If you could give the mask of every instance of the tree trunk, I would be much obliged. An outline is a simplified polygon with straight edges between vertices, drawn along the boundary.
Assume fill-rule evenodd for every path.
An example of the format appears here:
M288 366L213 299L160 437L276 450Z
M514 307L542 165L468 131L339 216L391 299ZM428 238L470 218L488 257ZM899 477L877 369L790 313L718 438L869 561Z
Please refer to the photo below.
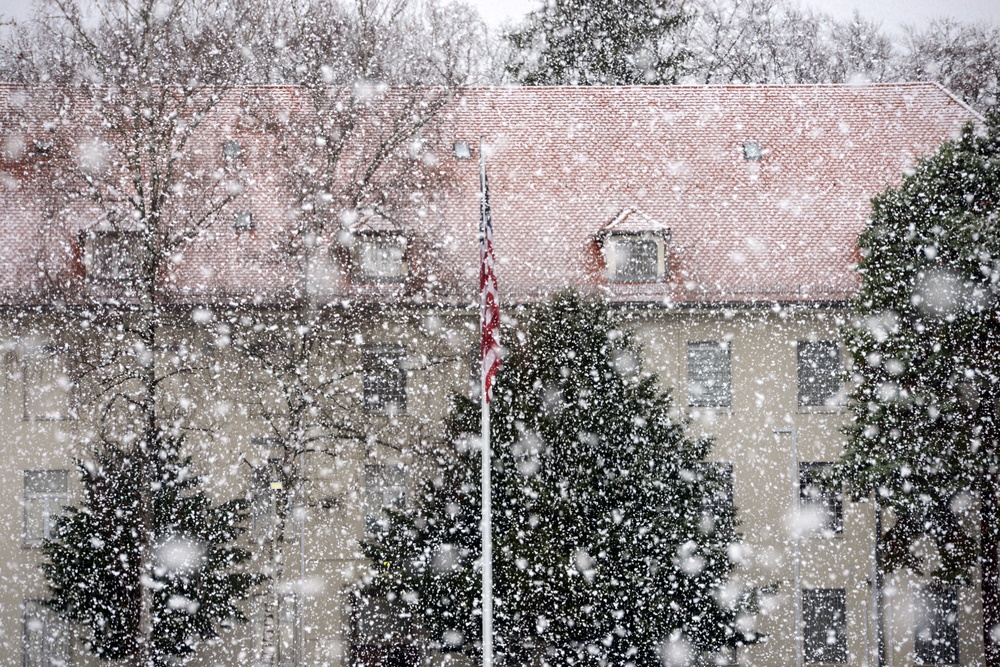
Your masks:
M1000 484L998 484L998 471L993 469L995 446L991 441L987 446L988 453L984 467L983 482L981 489L981 561L983 616L983 642L986 667L1000 667L1000 643L994 637L1000 635L1000 559L998 555L1000 523Z
M142 407L143 411L143 437L140 441L138 455L142 463L146 483L140 487L140 510L139 515L142 525L138 527L138 546L140 559L138 571L140 575L136 644L137 648L134 664L138 667L153 667L161 662L152 647L152 590L143 582L152 575L155 522L152 492L152 485L155 480L155 459L158 455L159 445L159 430L156 400L157 389L155 359L156 336L159 313L155 303L155 288L153 280L148 278L144 304L139 314L142 320L139 324L140 338L143 349L139 351L142 369L143 387Z

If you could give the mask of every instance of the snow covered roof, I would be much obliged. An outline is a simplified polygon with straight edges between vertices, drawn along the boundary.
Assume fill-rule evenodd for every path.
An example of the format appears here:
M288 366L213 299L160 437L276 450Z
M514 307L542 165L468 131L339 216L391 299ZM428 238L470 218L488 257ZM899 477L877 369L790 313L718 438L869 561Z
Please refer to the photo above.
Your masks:
M620 301L696 303L839 301L849 297L858 286L856 238L869 214L871 196L901 181L902 172L978 116L935 83L867 85L591 87L465 89L421 134L437 180L396 223L405 228L413 280L404 285L352 285L348 275L321 278L330 300L348 298L472 303L478 285L479 139L485 143L501 297L507 301L528 301L572 285ZM200 140L221 145L229 137L243 144L248 184L229 209L253 212L254 233L234 232L231 212L175 260L168 283L172 296L185 302L246 297L275 303L300 294L310 270L287 238L297 206L264 128L241 120L245 92L236 91L210 118ZM67 265L80 261L72 235L44 231L52 210L70 211L79 204L52 206L51 182L26 175L23 155L37 129L14 124L12 107L34 104L16 89L0 86L0 300L10 303L39 290L39 256L54 257L47 244L62 244ZM607 277L598 236L619 227L625 231L666 231L669 272L665 283L612 282ZM299 89L268 86L260 90L287 113L297 114ZM457 159L454 142L468 142L473 159ZM743 146L748 142L760 144L761 160L747 159ZM40 125L55 107L44 107L31 115ZM77 224L87 227L85 208Z

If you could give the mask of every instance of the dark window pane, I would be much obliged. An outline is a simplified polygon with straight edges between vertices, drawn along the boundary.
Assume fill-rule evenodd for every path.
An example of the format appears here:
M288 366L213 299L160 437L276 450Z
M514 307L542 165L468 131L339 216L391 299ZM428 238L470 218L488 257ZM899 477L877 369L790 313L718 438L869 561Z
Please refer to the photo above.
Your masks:
M142 251L140 235L134 232L91 232L86 239L86 268L88 280L103 283L124 283L136 280L140 274Z
M656 240L651 239L620 237L614 240L615 266L614 280L624 282L654 282L659 278Z
M833 341L803 342L798 342L798 405L803 406L821 406L834 404L840 390L840 355L838 343Z
M956 589L938 589L924 588L915 597L915 614L914 643L915 661L919 664L959 664L958 626L958 610Z
M805 663L847 663L846 606L846 592L842 589L803 589L802 594L803 626L803 650Z
M406 279L408 270L406 258L406 238L392 234L362 234L355 240L355 260L356 264L355 277L359 282L401 282Z
M24 517L23 540L25 546L40 546L46 538L50 538L55 518L69 502L68 484L69 470L24 470Z
M387 346L389 347L373 346L363 351L364 376L363 381L364 403L366 410L380 412L404 412L406 408L406 372L403 367L404 351L401 347Z
M700 466L700 479L704 493L702 501L702 507L704 512L711 520L713 526L720 520L730 520L734 515L733 478L733 464L729 462L702 462Z
M830 471L830 464L823 462L801 462L799 466L799 473L800 509L803 513L816 515L817 531L823 533L839 533L843 531L843 497L839 488L831 488L826 480Z
M725 407L731 405L731 363L729 347L726 342L690 342L688 346L688 397L689 405L699 407Z
M386 517L386 509L400 509L405 505L406 492L405 473L402 467L394 465L376 464L365 466L365 517L366 529L369 533L374 532L382 525Z

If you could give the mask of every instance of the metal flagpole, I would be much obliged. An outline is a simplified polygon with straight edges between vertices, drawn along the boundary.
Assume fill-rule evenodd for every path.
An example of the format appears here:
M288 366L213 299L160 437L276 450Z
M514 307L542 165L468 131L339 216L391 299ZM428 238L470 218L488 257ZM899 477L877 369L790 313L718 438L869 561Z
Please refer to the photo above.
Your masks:
M483 617L482 621L483 633L483 667L492 667L493 659L493 628L492 569L491 473L490 421L489 405L485 398L485 391L482 403L482 514L482 579Z
M492 536L491 497L491 457L489 397L490 388L490 370L487 366L487 316L488 300L486 280L487 264L491 259L489 209L483 142L481 137L480 144L481 229L481 276L480 295L482 340L481 344L482 456L482 518L481 522L482 544L482 623L483 667L492 667L493 660Z

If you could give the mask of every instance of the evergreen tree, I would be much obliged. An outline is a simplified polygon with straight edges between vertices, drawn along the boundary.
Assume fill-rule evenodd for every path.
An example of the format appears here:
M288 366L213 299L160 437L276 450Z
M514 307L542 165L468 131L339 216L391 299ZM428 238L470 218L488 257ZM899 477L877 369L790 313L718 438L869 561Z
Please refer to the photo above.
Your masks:
M524 85L622 85L675 83L685 55L675 44L674 32L690 19L680 7L661 0L554 0L538 11L530 13L523 27L506 36L515 50L514 59L508 66L508 73Z
M134 661L139 645L148 646L142 667L173 664L173 659L194 653L200 641L217 637L220 625L246 621L237 605L263 578L242 568L250 553L232 544L243 531L247 502L240 499L213 506L189 468L190 460L180 456L180 442L166 440L153 456L108 446L96 451L93 461L78 464L83 484L83 498L79 507L70 507L56 520L52 537L42 546L46 561L43 567L51 595L48 605L69 621L84 626L86 646L103 661ZM140 615L143 588L152 591L152 615L148 637L139 637L144 630Z
M661 664L661 658L719 652L756 637L736 620L749 608L750 598L733 576L731 547L737 543L736 520L722 472L703 462L711 442L686 437L683 424L670 416L670 395L657 389L655 376L638 372L639 352L607 307L568 292L529 313L524 328L508 334L511 350L499 375L491 411L494 458L493 499L495 626L498 662L521 665L539 659L549 665ZM389 607L380 601L393 600L398 614L415 622L414 636L427 636L441 648L476 654L480 649L479 501L478 401L458 400L450 429L459 445L457 462L428 483L412 508L393 512L363 548L375 565L375 574L357 600L363 614Z
M997 418L1000 411L1000 231L1000 125L995 118L984 131L968 126L956 141L948 142L907 177L899 188L891 188L874 199L871 221L860 239L862 288L854 305L858 319L844 334L852 358L856 384L850 397L854 420L849 430L850 440L838 470L857 498L873 494L889 512L891 527L880 539L880 551L887 570L907 568L944 585L970 584L976 566L982 564L985 642L988 666L1000 666L995 627L1000 627L1000 597L997 550L1000 536L1000 495ZM979 498L980 540L969 526L971 498ZM928 540L936 546L936 559L927 560L917 541Z

